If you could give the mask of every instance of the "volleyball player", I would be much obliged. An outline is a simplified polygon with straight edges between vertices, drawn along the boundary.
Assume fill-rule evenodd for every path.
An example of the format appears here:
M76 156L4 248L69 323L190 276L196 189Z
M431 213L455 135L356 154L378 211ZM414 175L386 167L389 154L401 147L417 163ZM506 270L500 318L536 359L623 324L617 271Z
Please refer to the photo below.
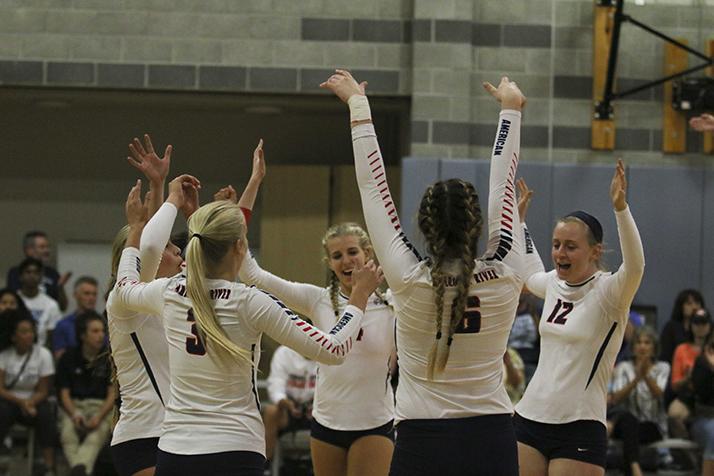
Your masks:
M355 165L365 218L378 257L393 295L397 312L396 337L400 374L396 405L397 439L390 475L513 475L518 473L516 441L511 421L512 406L504 386L502 361L524 278L522 274L522 234L513 232L520 227L516 206L514 181L518 161L521 111L526 100L516 85L504 77L497 88L485 82L484 86L502 105L492 156L488 203L488 248L480 259L475 252L483 221L474 185L458 179L440 181L427 188L420 205L418 221L431 256L431 260L422 260L402 231L385 176L384 166L363 85L359 85L346 70L338 70L321 86L331 90L350 107Z
M107 316L112 354L120 397L119 419L113 431L111 449L115 468L120 476L150 476L154 474L159 438L164 417L164 407L169 396L168 348L161 320L143 313L137 313L123 307L110 295L107 305ZM150 192L147 197L148 215L153 215L162 203L166 177L170 167L171 146L167 147L163 158L158 157L154 150L150 137L145 134L143 145L136 137L129 146L131 155L128 159L129 163L142 172L150 183ZM156 277L169 277L180 273L183 263L179 248L169 242L169 230L154 228L154 232L148 229L141 250L143 280L150 281ZM120 258L129 232L128 224L119 231L115 238L112 249L112 277L109 290L115 285Z
M541 338L541 353L537 369L516 409L514 420L518 442L521 475L603 475L605 470L606 443L606 399L609 380L623 337L630 307L644 273L644 255L639 234L626 201L627 182L623 163L619 159L610 186L610 196L615 213L623 259L622 264L614 274L603 271L600 262L603 246L603 230L598 220L586 212L576 211L560 219L554 228L551 251L555 270L545 273L537 252L529 254L527 260L542 270L531 275L526 284L531 292L545 300L539 327Z
M159 442L159 453L156 474L177 476L198 474L215 475L233 474L262 475L265 461L264 428L260 417L255 373L260 353L260 337L263 332L310 358L326 363L341 363L357 337L364 309L370 296L381 279L380 271L371 261L353 272L354 285L350 301L329 334L306 324L270 294L234 282L247 249L245 221L239 207L227 201L219 201L201 207L190 217L186 276L159 279L147 284L138 282L140 267L137 246L144 222L139 213L129 213L131 220L129 233L119 268L118 281L112 297L127 308L154 316L162 316L169 347L171 395L167 404L163 432ZM156 216L167 210L174 215L184 202L183 187L195 184L195 179L185 175L170 182L168 199ZM128 211L140 208L139 187L135 185L128 198ZM164 222L170 228L174 219Z
M390 360L394 358L394 314L383 294L376 290L369 300L358 337L351 352L340 367L320 365L312 412L311 447L313 468L316 475L374 475L387 474L393 450L394 397L391 387L388 383ZM331 329L346 305L352 289L352 270L373 258L372 245L365 231L355 223L343 223L329 228L323 238L324 258L330 270L330 284L326 288L304 283L290 282L262 269L248 252L238 275L242 282L270 292L292 309L310 318L319 329ZM259 185L265 174L261 140L259 157L254 154L254 169L262 170L260 174L254 173L241 199L245 207L252 208ZM215 197L235 199L235 191L226 186ZM343 411L345 405L353 409L349 412ZM249 186L257 181L258 186Z

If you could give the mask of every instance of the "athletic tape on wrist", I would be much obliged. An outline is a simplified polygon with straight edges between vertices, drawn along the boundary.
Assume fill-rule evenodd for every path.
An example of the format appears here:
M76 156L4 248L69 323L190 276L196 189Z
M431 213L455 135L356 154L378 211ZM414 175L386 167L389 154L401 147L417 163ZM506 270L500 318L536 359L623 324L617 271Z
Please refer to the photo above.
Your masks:
M348 99L348 103L350 110L350 118L351 122L369 120L371 119L371 112L368 99L366 96L359 94L354 94Z

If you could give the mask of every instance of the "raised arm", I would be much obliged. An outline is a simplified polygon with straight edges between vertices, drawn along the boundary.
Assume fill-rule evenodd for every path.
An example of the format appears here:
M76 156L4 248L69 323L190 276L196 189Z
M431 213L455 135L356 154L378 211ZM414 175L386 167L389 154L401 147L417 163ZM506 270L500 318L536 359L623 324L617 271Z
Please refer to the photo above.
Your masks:
M518 191L518 208L522 226L523 241L524 247L524 265L523 274L527 289L533 294L541 298L545 298L547 279L542 260L536 248L531 235L526 224L526 217L534 191L530 189L524 179L520 178L516 183Z
M354 284L348 305L335 325L329 332L324 332L302 320L276 298L264 292L255 294L250 314L255 329L264 332L276 341L293 349L305 357L326 364L339 364L343 362L358 334L368 298L382 280L381 270L370 261L362 268L355 268L353 275Z
M164 279L154 281L148 284L139 282L141 270L141 261L138 246L148 212L148 204L140 202L141 184L139 180L128 195L126 206L126 212L129 230L125 247L120 260L117 276L117 283L109 298L109 309L119 311L114 313L116 319L128 318L132 317L130 313L121 312L127 310L141 312L153 315L160 315L163 307L163 292L168 280ZM173 180L169 185L169 196L166 202L177 208L181 208L185 200L184 191L185 184L198 182L195 178L187 175L183 175Z
M149 182L151 195L151 200L149 200L149 217L153 216L159 208L163 202L165 181L169 173L172 148L171 144L166 147L163 158L159 158L154 149L150 136L147 134L143 135L144 145L137 137L128 145L131 156L126 158L130 164L143 173Z
M523 270L523 239L516 201L515 179L520 153L520 135L521 111L527 101L516 84L503 76L497 88L486 82L483 87L501 104L498 127L491 156L488 203L488 244L484 259L502 261L521 274Z
M385 167L373 125L368 101L364 91L366 83L358 84L348 71L338 70L329 79L319 86L332 90L343 102L348 103L350 110L354 158L357 178L365 220L377 257L384 270L386 280L393 292L397 293L405 287L404 276L420 262L421 258L402 230L395 205L387 181Z
M627 181L625 175L624 164L619 158L610 188L610 193L615 213L623 261L619 269L612 277L605 289L605 294L608 300L619 309L628 309L639 287L644 271L645 261L643 248L640 236L626 200Z

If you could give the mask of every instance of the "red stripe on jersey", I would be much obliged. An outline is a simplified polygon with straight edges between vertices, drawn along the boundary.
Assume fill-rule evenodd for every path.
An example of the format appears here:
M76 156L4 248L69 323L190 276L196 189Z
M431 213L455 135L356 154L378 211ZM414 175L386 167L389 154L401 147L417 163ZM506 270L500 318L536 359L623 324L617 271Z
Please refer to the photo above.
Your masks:
M375 180L383 176L384 176L384 172L381 172L381 173L375 176L374 178Z
M316 331L315 331L311 333L310 336L311 337L315 337L313 336L320 334Z
M307 324L307 323L303 321L300 321L296 322L296 324L298 327L301 327Z
M373 169L372 168L372 173L373 173L382 168L382 164L381 163L379 164Z
M384 180L380 181L377 185L378 187L384 185L386 182L386 180Z
M374 154L378 153L378 150L373 151L370 155L369 153L368 158L371 158Z
M326 348L329 352L332 349L333 345L332 343L329 343L328 347Z

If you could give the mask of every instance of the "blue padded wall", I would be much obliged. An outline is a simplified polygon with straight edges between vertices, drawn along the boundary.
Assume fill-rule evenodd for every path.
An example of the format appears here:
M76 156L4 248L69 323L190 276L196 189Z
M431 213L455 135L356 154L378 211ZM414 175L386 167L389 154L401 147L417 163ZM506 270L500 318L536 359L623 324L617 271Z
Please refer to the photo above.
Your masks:
M641 234L645 252L646 266L645 274L636 302L658 305L658 325L662 327L669 317L674 299L679 290L690 287L701 289L702 235L702 211L704 195L704 179L701 169L688 167L659 168L640 166L632 166L629 175L629 203Z

